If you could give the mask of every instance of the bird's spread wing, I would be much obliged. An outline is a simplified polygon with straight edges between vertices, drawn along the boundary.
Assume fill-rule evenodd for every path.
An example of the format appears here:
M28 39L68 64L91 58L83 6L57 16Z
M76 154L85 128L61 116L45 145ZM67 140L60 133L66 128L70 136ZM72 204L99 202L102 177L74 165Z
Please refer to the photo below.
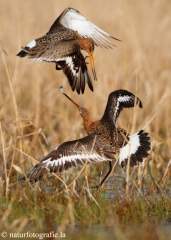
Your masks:
M80 51L78 51L71 54L62 61L58 61L56 64L57 69L60 67L63 71L64 73L67 77L70 85L73 91L76 90L78 94L80 94L80 90L83 94L85 89L85 84L87 83L90 89L93 91L93 86L89 72L86 64L85 59Z
M129 140L127 144L123 147L120 150L119 160L119 164L123 166L126 160L126 163L129 157L130 157L130 166L132 167L138 164L136 163L139 162L143 162L143 158L148 157L148 152L151 148L150 137L147 135L149 134L142 131L144 130L142 130L137 133L131 136L128 136Z
M106 48L114 46L115 45L106 38L107 37L108 37L121 41L118 39L113 37L109 34L98 27L89 21L82 15L76 10L72 8L68 8L63 11L63 12L56 20L51 27L48 33L48 34L55 31L60 25L60 24L67 28L71 29L75 31L82 37L87 37L92 39L97 46L106 47Z
M45 172L46 172L46 168L50 168L50 172L58 173L56 172L61 172L70 168L85 164L86 162L91 164L91 163L108 160L111 160L107 158L103 152L102 148L104 148L99 143L95 135L90 135L78 140L67 142L66 142L62 144L51 152L39 163L34 166L26 175L26 177L35 182L42 178Z
M70 85L73 91L76 90L80 95L80 92L84 93L85 87L86 82L90 88L93 92L93 86L90 75L88 71L86 62L80 50L79 44L77 39L73 38L70 38L57 41L53 41L47 42L48 36L44 36L33 43L35 45L31 44L26 46L23 51L27 53L28 57L32 59L37 62L47 61L48 62L56 62L56 69L62 69L64 73L67 77Z
M35 61L40 62L44 61L51 62L55 62L64 60L66 57L75 52L80 51L79 43L77 39L73 38L70 38L56 41L54 40L49 41L48 35L47 37L46 35L38 39L34 40L34 44L29 44L24 48L23 49L27 54L27 56Z
M130 108L136 106L134 105L138 105L141 109L142 107L142 103L140 99L135 96L135 95L130 92L129 91L120 89L120 90L115 91L111 93L110 93L106 107L103 118L106 116L110 115L111 118L113 115L113 120L115 124L117 120L119 116L119 115L123 108Z

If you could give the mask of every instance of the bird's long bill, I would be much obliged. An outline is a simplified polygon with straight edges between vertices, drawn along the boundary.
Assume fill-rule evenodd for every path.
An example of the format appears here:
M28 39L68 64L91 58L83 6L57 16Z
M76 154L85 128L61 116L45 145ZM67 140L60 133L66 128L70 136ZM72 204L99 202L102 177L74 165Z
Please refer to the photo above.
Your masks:
M74 106L78 109L80 106L73 101L67 94L63 93L63 95L64 95L72 102Z
M95 80L97 80L95 69L94 63L93 52L89 52L88 55L89 53L90 62L91 66L94 79Z

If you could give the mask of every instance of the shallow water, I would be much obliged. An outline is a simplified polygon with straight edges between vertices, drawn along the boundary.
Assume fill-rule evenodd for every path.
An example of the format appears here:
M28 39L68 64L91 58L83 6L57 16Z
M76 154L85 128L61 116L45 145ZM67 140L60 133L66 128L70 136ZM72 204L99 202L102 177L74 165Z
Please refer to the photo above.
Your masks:
M73 229L67 230L66 233L67 239L95 239L100 240L109 239L107 240L114 239L119 239L117 240L125 239L129 240L130 239L132 240L137 239L150 240L156 240L160 239L165 240L171 240L171 222L166 222L159 225L153 224L153 223L133 225L130 224L125 226L119 227L117 224L113 226L107 227L105 227L99 224L92 224L91 226L85 227L76 227Z

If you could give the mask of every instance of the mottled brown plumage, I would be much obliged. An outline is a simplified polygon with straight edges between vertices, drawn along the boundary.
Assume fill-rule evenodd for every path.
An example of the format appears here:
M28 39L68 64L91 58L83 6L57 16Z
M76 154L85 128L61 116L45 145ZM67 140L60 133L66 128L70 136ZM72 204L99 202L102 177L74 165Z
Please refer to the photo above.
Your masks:
M32 59L39 62L39 61L54 62L56 63L56 70L62 69L64 73L67 77L70 85L73 91L76 90L80 95L80 92L84 93L85 85L87 81L89 87L93 92L93 85L87 67L84 56L82 55L81 50L83 50L87 52L89 56L94 80L97 80L94 63L93 54L94 49L94 45L98 45L106 47L111 47L112 43L104 37L104 35L112 38L118 40L114 38L90 22L85 18L76 10L71 8L66 8L62 13L56 20L51 27L49 31L45 35L30 42L27 46L23 47L23 50L18 53L17 56L22 57L27 56Z
M64 93L63 94L76 106L80 113L83 119L85 129L88 135L85 137L77 140L66 142L62 144L51 152L39 163L34 166L26 175L30 180L37 181L43 176L45 167L49 167L50 171L55 173L64 171L73 166L82 165L86 163L90 163L105 161L109 161L110 168L108 173L101 183L102 184L111 171L111 161L115 159L115 154L120 151L119 163L123 165L126 160L130 157L130 166L135 166L138 162L142 162L144 158L148 156L148 152L150 149L150 140L148 133L144 133L142 130L135 134L131 136L124 129L116 127L116 121L119 116L119 114L123 108L127 108L134 107L135 103L142 107L142 102L131 93L125 90L118 90L113 92L109 96L107 104L106 109L103 116L100 120L94 122L91 120L89 112L84 108L83 108L78 105Z
M113 92L110 94L108 100L104 114L101 120L93 121L92 122L90 114L87 109L83 108L78 105L70 98L64 93L63 93L75 106L79 111L81 116L82 116L84 123L84 127L87 134L94 134L101 137L97 139L103 145L105 150L111 152L115 154L125 145L126 145L129 140L129 133L125 130L116 126L116 122L119 116L119 115L123 108L127 108L134 107L134 105L138 105L141 109L142 107L142 103L139 98L137 98L131 93L125 90L121 89ZM119 96L122 97L126 96L126 98L130 98L128 100L124 101L119 105L118 100ZM135 163L131 161L129 165L133 166L137 163Z

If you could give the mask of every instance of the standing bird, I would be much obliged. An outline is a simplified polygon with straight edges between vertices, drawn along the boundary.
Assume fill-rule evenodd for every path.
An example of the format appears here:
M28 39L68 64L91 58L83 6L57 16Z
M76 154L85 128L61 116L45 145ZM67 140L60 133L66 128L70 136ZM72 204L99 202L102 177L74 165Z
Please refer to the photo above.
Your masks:
M96 162L109 161L109 171L99 185L100 187L111 172L112 166L111 161L115 159L115 154L120 152L119 159L119 164L123 166L126 161L130 158L130 166L135 166L139 162L143 162L143 158L147 157L150 149L150 136L142 130L131 136L123 129L116 126L116 122L122 109L133 107L137 104L138 106L142 108L142 104L139 98L136 97L131 93L125 90L118 90L113 92L109 95L108 100L104 114L101 119L94 122L91 120L89 112L86 109L79 106L63 92L64 95L77 107L84 122L84 127L88 135L86 137L73 141L65 142L51 152L39 163L34 166L26 175L27 178L35 182L42 178L48 167L51 172L58 173L73 167L87 163L91 164ZM25 176L21 179L24 180Z
M94 64L93 53L94 49L94 45L108 48L114 46L105 36L112 38L116 40L121 41L118 39L113 37L89 21L82 15L76 10L72 8L66 8L62 13L55 21L48 32L43 36L32 41L26 46L22 48L23 50L18 53L17 56L22 57L27 56L35 61L40 62L44 61L49 62L55 62L56 66L56 70L62 70L67 77L70 85L73 91L76 90L79 95L80 91L84 94L85 86L86 81L90 89L93 91L93 86L90 75L88 71L84 56L82 55L81 50L86 51L89 55L92 70L93 74L94 80L97 80L96 75Z

